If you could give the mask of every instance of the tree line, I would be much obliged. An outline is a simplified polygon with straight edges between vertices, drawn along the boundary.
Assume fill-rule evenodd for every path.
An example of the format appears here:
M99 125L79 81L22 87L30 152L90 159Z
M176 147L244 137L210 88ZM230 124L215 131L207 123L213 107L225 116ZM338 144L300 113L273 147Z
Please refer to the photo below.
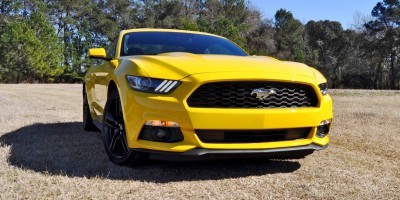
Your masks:
M318 69L328 78L330 86L334 88L400 89L400 0L383 0L371 9L371 18L360 17L355 27L345 30L339 22L326 20L322 21L310 21L303 25L291 12L283 9L277 11L273 19L263 18L259 10L246 0L2 0L0 4L0 83L36 82L80 82L87 68L95 61L86 58L86 51L92 47L104 47L117 36L120 30L145 27L178 29L202 31L224 36L241 46L251 55L266 55L292 61L302 62Z

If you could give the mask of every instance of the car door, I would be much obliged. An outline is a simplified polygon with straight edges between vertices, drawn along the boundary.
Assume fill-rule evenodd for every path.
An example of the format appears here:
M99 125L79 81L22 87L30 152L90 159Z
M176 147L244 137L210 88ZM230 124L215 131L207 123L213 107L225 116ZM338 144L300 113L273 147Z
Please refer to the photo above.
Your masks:
M107 99L107 92L109 79L110 75L114 70L114 68L111 63L110 60L104 60L91 74L91 75L94 80L94 91L95 95L94 102L95 102L94 109L97 116L97 120L101 122L102 122L104 109ZM117 46L118 38L115 38L111 44L106 48L106 54L109 59L115 58L116 54L116 50Z

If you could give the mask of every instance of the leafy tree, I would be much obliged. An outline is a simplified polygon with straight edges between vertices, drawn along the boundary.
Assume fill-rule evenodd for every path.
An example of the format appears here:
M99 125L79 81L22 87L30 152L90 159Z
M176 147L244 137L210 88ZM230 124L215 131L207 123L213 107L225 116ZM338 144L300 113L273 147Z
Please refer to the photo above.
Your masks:
M272 55L276 53L276 44L274 39L275 31L272 22L268 20L264 20L257 23L256 25L252 26L253 28L246 37L246 44L245 46L249 53L253 55Z
M399 29L400 21L400 0L383 0L383 2L379 2L373 9L371 14L375 19L365 24L366 28L370 31L370 35L375 35L374 39L378 40L378 45L384 53L383 57L384 56L388 57L388 66L384 65L384 66L378 64L377 69L378 73L382 73L383 68L387 67L389 70L389 78L390 76L389 87L391 89L400 88L400 82L399 78L400 64L399 60L400 48L400 27Z
M246 0L86 0L5 0L0 2L0 58L0 82L79 82L85 71L94 61L86 58L86 51L92 47L103 47L108 44L119 34L120 30L134 28L169 28L202 31L224 36L241 46L252 55L271 55L282 59L303 62L320 69L327 77L333 87L400 89L400 9L399 0L382 0L372 9L372 17L359 17L358 24L354 30L344 30L340 23L331 21L311 21L304 25L288 11L281 9L276 12L274 20L263 18L258 10Z
M292 13L283 9L281 9L276 12L275 17L275 25L276 31L275 38L277 45L277 51L276 55L278 58L303 62L305 61L305 44L303 36L303 26L301 22L293 17Z
M244 0L224 0L220 1L214 0L208 0L210 1L205 1L199 5L201 7L197 21L198 27L200 31L208 32L226 37L230 39L239 45L244 47L246 33L249 27L246 23L247 19L250 17L248 8L247 8Z
M349 32L344 31L340 23L332 21L324 20L326 21L317 21L319 22L312 21L308 22L305 27L307 37L308 55L308 64L319 68L328 76L333 87L338 87L342 81L343 74L346 67L350 67L348 65L349 56L352 53L351 48L353 44Z
M63 73L63 69L60 64L62 59L62 49L60 46L53 27L40 9L40 7L28 8L30 5L26 2L16 1L7 5L12 7L8 17L3 18L1 22L3 28L1 32L0 39L1 56L5 60L0 64L2 81L3 82L37 81L54 81L57 76ZM22 12L22 16L17 15ZM29 13L26 11L30 9Z

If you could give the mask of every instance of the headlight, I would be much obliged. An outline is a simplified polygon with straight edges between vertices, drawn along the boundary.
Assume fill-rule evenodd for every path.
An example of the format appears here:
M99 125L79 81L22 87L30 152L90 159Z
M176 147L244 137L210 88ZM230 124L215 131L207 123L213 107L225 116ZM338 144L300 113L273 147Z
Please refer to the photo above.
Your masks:
M329 94L328 93L328 88L327 83L323 83L318 85L322 94L325 95Z
M131 88L131 89L143 92L152 93L166 94L170 93L179 86L180 82L181 81L169 80L152 78L137 76L127 75L126 78L128 83Z

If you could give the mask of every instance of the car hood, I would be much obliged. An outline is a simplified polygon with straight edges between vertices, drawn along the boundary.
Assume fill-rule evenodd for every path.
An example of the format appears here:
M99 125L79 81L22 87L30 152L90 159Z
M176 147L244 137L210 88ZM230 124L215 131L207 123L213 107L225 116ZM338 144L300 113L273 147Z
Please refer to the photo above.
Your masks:
M293 74L297 76L301 76L314 77L313 69L301 63L282 61L270 57L262 56L240 56L218 55L200 55L188 53L165 53L159 55L149 56L145 55L141 56L134 56L124 57L139 67L151 77L158 78L166 78L178 80L194 74L209 73L240 72L251 72L270 73L276 73Z

